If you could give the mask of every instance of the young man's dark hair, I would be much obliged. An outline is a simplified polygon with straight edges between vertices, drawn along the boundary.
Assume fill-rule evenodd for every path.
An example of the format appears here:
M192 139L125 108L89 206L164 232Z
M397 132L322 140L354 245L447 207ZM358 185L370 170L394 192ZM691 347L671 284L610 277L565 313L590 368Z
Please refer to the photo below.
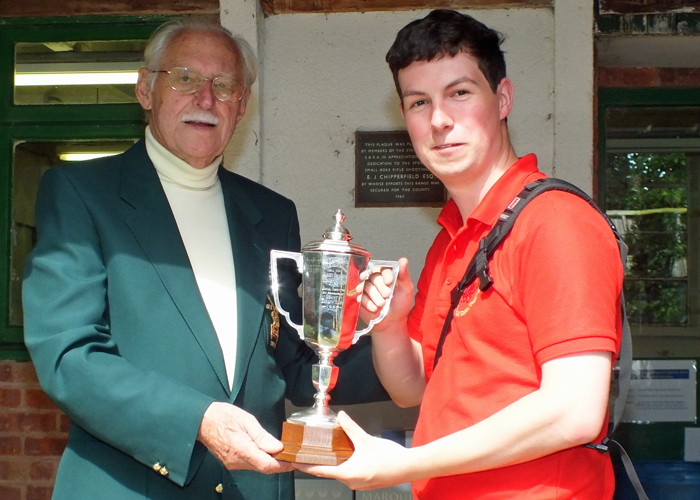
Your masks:
M386 55L386 60L390 67L399 97L403 94L398 81L398 72L416 61L429 61L447 56L454 56L460 52L469 53L478 60L478 64L494 93L502 79L506 77L506 66L503 53L500 46L504 39L503 35L471 17L452 10L441 9L432 11L428 16L410 23L400 30L394 43Z

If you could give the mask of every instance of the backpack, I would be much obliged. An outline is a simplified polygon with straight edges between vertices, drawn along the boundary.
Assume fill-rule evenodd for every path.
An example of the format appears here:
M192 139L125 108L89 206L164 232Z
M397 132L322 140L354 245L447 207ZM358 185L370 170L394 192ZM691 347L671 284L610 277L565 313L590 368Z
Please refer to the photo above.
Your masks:
M576 195L585 200L599 213L603 216L613 232L619 247L623 268L626 264L628 248L614 225L587 194L572 184L560 179L550 178L543 178L526 185L520 193L511 201L487 236L480 241L478 250L471 260L464 276L451 293L451 305L442 330L436 351L433 369L437 366L455 309L463 292L475 279L479 278L479 287L482 292L487 290L493 282L489 272L489 260L511 230L518 216L528 203L538 195L551 190L560 190ZM611 437L620 422L625 405L631 377L632 363L632 340L626 313L624 294L621 298L623 329L619 358L620 367L618 381L618 393L613 404L613 422L606 436L601 443L590 443L582 445L602 453L609 453L609 444L616 445L628 476L640 500L649 500L639 480L631 460L621 444Z

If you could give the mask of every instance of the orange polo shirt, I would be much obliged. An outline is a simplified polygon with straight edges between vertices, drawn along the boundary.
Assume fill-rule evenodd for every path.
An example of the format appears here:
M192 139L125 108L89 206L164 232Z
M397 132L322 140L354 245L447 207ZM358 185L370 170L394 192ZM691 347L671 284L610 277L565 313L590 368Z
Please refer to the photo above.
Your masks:
M462 278L480 240L486 236L506 206L526 184L546 176L537 170L536 156L527 155L511 166L490 190L464 224L455 203L449 200L437 220L442 228L429 252L419 281L415 305L408 319L411 336L422 343L427 385L412 445L416 447L473 425L540 387L542 364L559 356L592 351L618 352L622 329L620 298L623 274L617 243L605 220L584 200L567 192L549 191L535 198L521 214L509 235L489 262L493 285L485 292L478 291L478 279L465 291L457 307L439 364L433 374L435 351L450 304L450 292ZM583 447L575 447L518 465L475 473L430 479L413 484L416 499L488 499L597 500L613 498L614 481L610 457ZM603 427L599 439L606 435Z

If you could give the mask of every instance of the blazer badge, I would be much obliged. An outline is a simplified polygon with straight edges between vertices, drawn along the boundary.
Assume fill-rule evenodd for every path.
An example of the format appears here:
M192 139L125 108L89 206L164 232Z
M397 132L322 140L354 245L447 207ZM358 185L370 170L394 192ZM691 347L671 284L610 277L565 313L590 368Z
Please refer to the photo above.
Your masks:
M280 324L279 313L273 302L269 294L267 297L267 302L265 308L271 311L271 321L269 343L270 347L275 349L279 340L279 332Z

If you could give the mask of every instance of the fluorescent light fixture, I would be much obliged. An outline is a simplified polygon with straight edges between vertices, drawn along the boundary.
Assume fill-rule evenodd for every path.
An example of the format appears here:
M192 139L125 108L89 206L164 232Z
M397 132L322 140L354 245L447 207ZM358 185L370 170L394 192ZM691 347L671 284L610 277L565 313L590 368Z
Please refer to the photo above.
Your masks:
M95 85L136 84L138 77L138 71L127 71L123 72L85 72L63 73L15 73L15 86L54 86L77 85Z
M78 161L84 161L104 157L116 155L121 153L123 151L112 151L108 152L90 152L77 152L63 153L59 154L59 159L63 161L71 162Z
M55 86L78 85L107 85L126 84L133 85L137 82L139 69L143 63L137 61L132 62L84 63L69 64L61 63L22 63L16 65L15 78L15 86Z

